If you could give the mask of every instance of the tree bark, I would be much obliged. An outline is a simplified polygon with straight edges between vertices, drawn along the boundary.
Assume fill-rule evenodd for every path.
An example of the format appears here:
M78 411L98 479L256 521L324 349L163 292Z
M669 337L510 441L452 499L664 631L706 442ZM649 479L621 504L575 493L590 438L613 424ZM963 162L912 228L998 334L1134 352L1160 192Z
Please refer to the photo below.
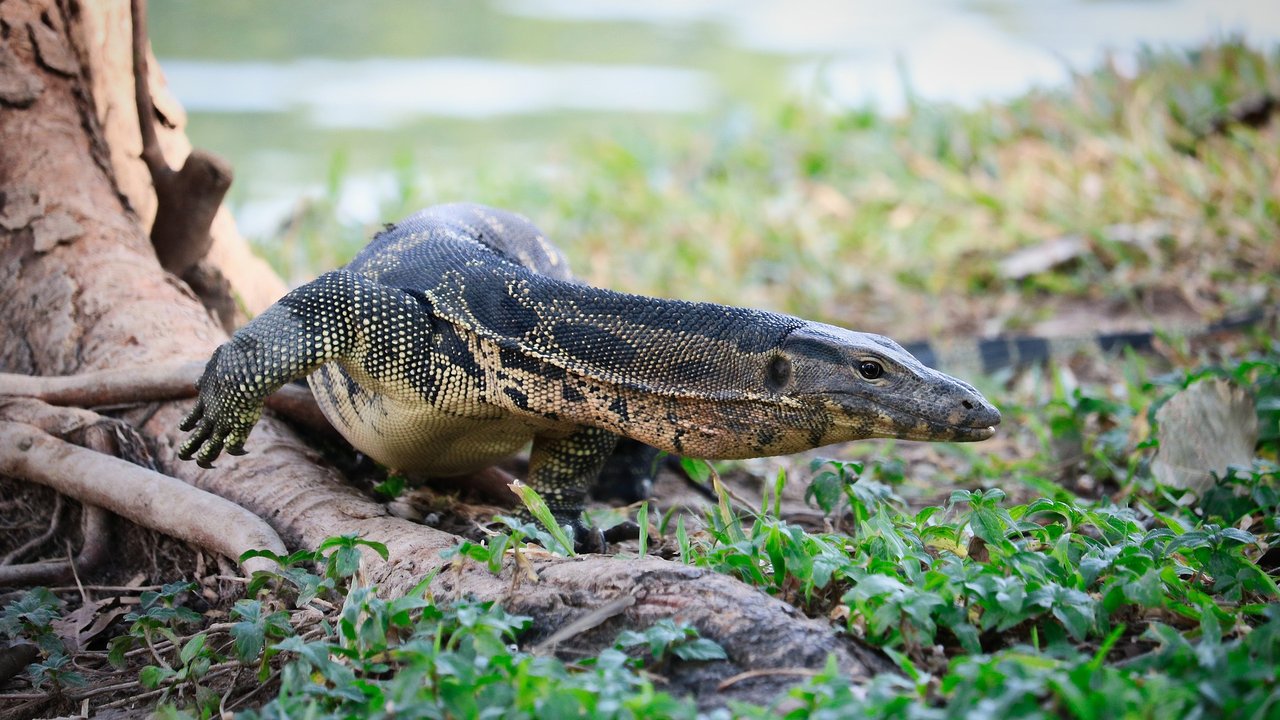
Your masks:
M186 286L161 268L147 236L156 200L142 159L134 102L128 0L0 0L0 318L0 371L30 375L65 375L96 370L137 368L204 361L227 336ZM794 682L796 668L819 669L832 654L854 683L889 668L884 660L822 622L802 617L795 609L729 577L656 558L626 559L596 556L565 559L539 554L532 561L536 582L510 560L498 576L473 563L449 564L429 588L436 599L488 598L535 619L534 641L605 605L617 613L571 641L574 650L588 652L610 644L621 627L644 627L661 618L682 618L725 647L730 661L685 666L673 683L713 703L718 682L744 671L763 671L726 689L725 696L765 703ZM438 554L458 541L451 535L390 516L385 507L355 490L284 424L267 415L251 435L245 456L224 458L213 471L177 460L178 424L188 402L166 402L153 412L133 411L123 414L152 445L158 470L235 503L267 521L288 546L314 548L327 536L353 532L388 545L390 561L367 554L362 577L391 596L407 591L431 570L447 566ZM191 148L181 131L182 111L165 93L157 62L151 61L151 86L158 112L174 127L158 126L167 163L178 168ZM231 279L252 258L223 207L213 228L214 246L209 259ZM284 287L276 278L260 291L260 280L232 280L246 307L261 311Z

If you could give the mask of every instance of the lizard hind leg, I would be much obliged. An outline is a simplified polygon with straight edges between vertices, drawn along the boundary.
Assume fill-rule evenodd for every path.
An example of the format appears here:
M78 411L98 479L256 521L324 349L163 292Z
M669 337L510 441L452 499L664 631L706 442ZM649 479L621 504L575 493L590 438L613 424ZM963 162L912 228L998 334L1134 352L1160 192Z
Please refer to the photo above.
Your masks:
M528 485L543 498L558 523L571 525L579 551L595 552L604 550L604 539L599 530L588 526L582 518L587 495L617 442L618 436L603 429L584 427L569 435L553 439L535 438L530 457Z

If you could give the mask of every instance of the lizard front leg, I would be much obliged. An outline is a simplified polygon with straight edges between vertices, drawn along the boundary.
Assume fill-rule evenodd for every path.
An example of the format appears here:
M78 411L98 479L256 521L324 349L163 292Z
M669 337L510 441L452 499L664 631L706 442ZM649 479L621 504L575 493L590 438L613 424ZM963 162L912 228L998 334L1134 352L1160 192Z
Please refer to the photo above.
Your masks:
M179 449L181 459L195 458L202 467L208 467L224 448L231 454L244 454L243 443L260 417L266 397L290 381L306 376L323 363L347 356L362 343L368 323L362 320L386 315L398 303L413 302L402 296L393 297L390 291L361 276L342 270L327 273L292 291L238 331L213 354L197 384L199 393L195 406L179 426L192 433Z
M618 440L617 435L598 428L584 427L567 436L553 439L536 437L531 451L528 483L544 500L558 523L570 525L575 535L575 541L580 551L591 552L603 551L605 544L601 530L587 526L582 518L587 495Z

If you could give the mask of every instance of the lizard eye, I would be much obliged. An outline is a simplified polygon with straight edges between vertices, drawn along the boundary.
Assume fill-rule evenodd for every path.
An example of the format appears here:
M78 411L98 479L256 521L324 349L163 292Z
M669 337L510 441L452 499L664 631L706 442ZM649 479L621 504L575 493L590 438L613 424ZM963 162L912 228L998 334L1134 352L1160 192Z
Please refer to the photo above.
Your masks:
M778 391L788 384L792 375L792 366L789 359L781 355L774 358L769 365L767 369L766 380L766 384L771 391Z
M863 377L869 380L873 380L877 379L883 375L884 369L881 363L871 360L862 360L858 366L858 370Z

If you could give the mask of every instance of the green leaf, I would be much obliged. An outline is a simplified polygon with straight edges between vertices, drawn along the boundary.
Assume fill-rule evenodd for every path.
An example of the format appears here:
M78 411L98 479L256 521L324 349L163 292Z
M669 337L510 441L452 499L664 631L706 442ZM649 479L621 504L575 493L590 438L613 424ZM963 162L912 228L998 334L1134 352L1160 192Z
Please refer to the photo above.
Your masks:
M687 457L680 457L680 464L685 473L693 480L699 484L705 487L710 481L712 469L707 461L699 459Z
M544 500L529 486L518 483L513 484L512 488L530 513L537 519L560 547L561 552L569 556L575 556L574 544L565 531L557 522Z
M680 553L681 561L686 564L692 563L693 559L691 556L691 547L687 531L684 522L684 516L682 515L677 519L676 534L677 542L680 549Z
M158 666L144 666L139 673L139 682L145 687L149 689L155 689L176 675L175 671L170 669Z
M232 610L232 616L243 618L240 622L233 624L229 630L233 640L233 646L237 659L247 664L257 659L261 653L266 640L268 619L263 617L261 603L250 600L239 600ZM287 619L287 614L282 612L277 614Z
M804 498L806 502L813 501L826 513L830 514L834 512L838 503L843 495L844 483L841 477L835 473L828 471L824 471L814 476L806 488Z
M186 642L182 647L180 652L179 659L182 665L189 665L195 657L201 654L204 650L207 638L205 633L199 633Z
M126 665L127 661L125 656L127 652L133 648L135 639L132 635L124 634L111 639L109 646L108 660L112 667L119 669L123 669Z
M709 639L700 637L690 641L676 645L673 649L674 654L681 659L688 661L707 661L728 659L724 649L717 643Z
M649 528L648 519L648 512L649 506L647 500L641 503L641 505L637 512L637 523L639 527L639 536L638 540L639 546L639 555L642 557L648 554L648 532Z
M1254 544L1257 540L1255 536L1247 531L1233 527L1226 527L1221 532L1222 537L1233 541L1237 543L1250 545Z
M339 547L330 555L328 566L329 570L325 575L336 579L353 577L359 569L360 561L360 553L354 546Z
M377 484L373 487L373 491L378 494L389 499L395 499L402 495L406 490L408 483L405 477L398 475L389 475L385 481Z

